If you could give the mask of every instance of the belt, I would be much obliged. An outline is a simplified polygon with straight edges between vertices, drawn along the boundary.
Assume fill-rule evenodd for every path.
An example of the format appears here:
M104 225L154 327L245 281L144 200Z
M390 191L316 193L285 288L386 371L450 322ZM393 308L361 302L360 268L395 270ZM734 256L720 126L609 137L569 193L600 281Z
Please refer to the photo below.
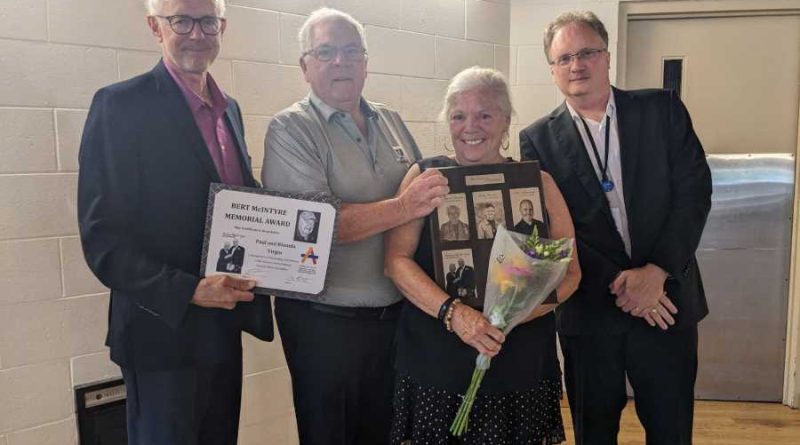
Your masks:
M311 309L316 311L347 318L360 319L391 320L398 318L403 302L401 301L385 307L348 307L329 305L310 302L306 302L307 306Z

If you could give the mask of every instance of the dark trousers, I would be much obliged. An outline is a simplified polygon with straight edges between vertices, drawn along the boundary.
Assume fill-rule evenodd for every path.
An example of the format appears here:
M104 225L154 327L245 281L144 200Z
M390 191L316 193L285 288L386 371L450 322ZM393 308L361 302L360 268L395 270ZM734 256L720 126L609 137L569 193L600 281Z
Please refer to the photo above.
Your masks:
M388 444L391 424L394 373L393 368L393 342L396 325L396 316L389 319L349 317L318 311L305 302L276 298L275 313L288 366L292 379L293 397L301 445L377 445Z
M241 360L226 364L158 371L139 371L122 368L127 394L128 445L233 445L237 444L241 399L242 377Z
M560 340L564 357L565 380L575 435L576 445L616 445L621 413L627 402L625 379L626 374L633 389L636 412L645 430L647 445L690 445L692 441L694 391L697 369L697 325L665 332L636 321L628 332L613 335L589 334L574 336L561 335Z

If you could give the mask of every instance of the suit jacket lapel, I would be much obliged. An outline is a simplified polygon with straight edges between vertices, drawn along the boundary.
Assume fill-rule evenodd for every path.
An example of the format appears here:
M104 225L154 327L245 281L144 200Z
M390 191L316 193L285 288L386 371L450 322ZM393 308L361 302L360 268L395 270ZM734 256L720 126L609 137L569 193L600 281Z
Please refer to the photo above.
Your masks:
M239 119L239 117L235 110L232 99L228 99L228 106L225 113L227 126L235 137L238 149L239 149L240 163L243 175L244 185L251 187L257 187L258 183L253 176L246 145L242 130L242 124Z
M184 96L164 65L162 60L152 71L157 81L157 88L164 99L163 102L164 112L174 124L183 138L176 138L176 140L186 141L175 145L189 149L205 171L211 178L213 182L222 182L207 147Z
M576 175L593 202L597 203L612 228L616 227L612 217L608 201L601 187L598 179L578 130L566 105L562 105L554 111L553 119L550 124L556 137L558 146L563 148L566 156L569 160Z
M614 88L613 93L615 98L617 118L617 127L620 143L620 152L624 191L624 199L630 227L630 217L633 211L633 197L636 192L636 182L637 166L639 155L639 148L641 140L641 105L624 92Z

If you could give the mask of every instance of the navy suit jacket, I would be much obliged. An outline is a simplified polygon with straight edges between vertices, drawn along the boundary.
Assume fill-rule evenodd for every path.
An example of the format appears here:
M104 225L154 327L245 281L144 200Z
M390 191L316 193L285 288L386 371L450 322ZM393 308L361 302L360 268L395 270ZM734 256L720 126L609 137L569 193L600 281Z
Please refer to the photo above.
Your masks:
M184 96L161 61L151 72L101 89L94 96L81 142L78 193L78 218L84 254L91 270L111 291L107 344L111 349L111 359L121 366L136 370L168 369L199 364L212 364L239 359L241 352L241 331L243 327L264 339L272 340L272 316L268 297L257 296L253 303L238 303L236 310L206 309L189 303L198 282L210 183L221 181ZM259 186L252 175L244 138L240 111L236 102L229 98L225 116L229 129L237 140L245 186Z
M665 285L667 293L679 310L676 328L695 324L709 312L695 255L711 204L711 177L703 149L693 129L688 111L674 92L663 90L625 91L613 88L619 133L624 194L632 252L630 256L626 253L623 241L616 229L608 203L574 122L565 103L520 132L520 146L523 159L540 161L542 169L552 175L565 199L574 222L582 279L577 292L557 310L560 332L565 334L622 332L633 322L644 322L618 310L608 287L619 271L652 263L664 269L670 276Z

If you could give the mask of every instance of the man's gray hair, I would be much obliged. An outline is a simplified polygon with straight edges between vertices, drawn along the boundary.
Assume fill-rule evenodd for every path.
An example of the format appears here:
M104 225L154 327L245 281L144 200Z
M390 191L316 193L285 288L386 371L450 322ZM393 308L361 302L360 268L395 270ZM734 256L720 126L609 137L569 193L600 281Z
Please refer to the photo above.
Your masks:
M299 219L301 220L315 222L317 221L317 217L315 213L310 211L301 211L299 214Z
M587 26L596 32L602 39L607 50L608 47L608 34L604 25L593 12L584 10L566 12L561 14L548 24L545 30L543 42L544 52L548 63L552 62L549 53L556 33L562 28L571 24L581 24Z
M478 89L483 89L488 90L495 102L506 116L510 118L514 112L511 100L508 84L502 73L492 68L485 68L477 66L473 66L456 74L451 80L446 92L444 100L443 108L440 113L440 119L446 122L458 96L466 92Z
M158 15L160 12L164 2L167 1L176 1L174 0L144 0L147 10L149 15ZM224 17L226 6L225 0L209 0L214 4L216 15L220 17Z
M363 25L347 13L331 8L323 7L312 12L301 27L298 33L298 39L300 46L301 58L312 49L312 35L314 26L322 22L335 21L341 21L349 24L353 26L359 37L363 48L367 51L367 45L365 31Z

